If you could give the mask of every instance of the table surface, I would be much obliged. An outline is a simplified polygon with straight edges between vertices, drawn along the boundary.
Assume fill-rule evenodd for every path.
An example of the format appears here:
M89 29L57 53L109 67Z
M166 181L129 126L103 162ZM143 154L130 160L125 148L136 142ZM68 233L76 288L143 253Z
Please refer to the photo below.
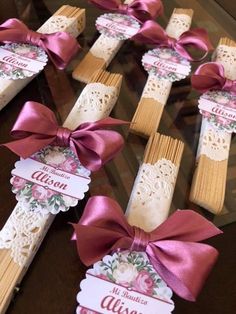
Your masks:
M230 153L225 206L222 215L216 217L192 203L188 200L191 180L193 172L201 122L197 107L198 94L191 90L189 78L174 84L160 124L160 132L183 140L186 145L173 200L171 210L178 208L191 208L199 212L222 228L224 234L208 241L220 251L219 259L196 303L191 303L174 296L176 307L174 313L189 314L231 314L235 312L236 304L236 275L235 271L236 253L236 246L234 242L236 234L236 138L233 137ZM28 271L21 284L19 292L15 297L7 312L9 314L37 314L41 313L54 314L74 313L76 308L76 295L79 290L80 281L84 278L86 269L78 258L75 246L70 240L72 229L68 222L77 222L89 195L79 205L68 212L57 216ZM95 19L101 13L83 0L72 1L46 0L9 0L0 2L0 23L8 18L15 17L22 19L25 23L35 30L55 12L61 5L66 4L87 8L87 26L85 31L78 39L83 49L82 53L73 61L65 72L55 70L51 64L6 106L0 113L0 139L2 143L10 140L9 132L24 103L29 100L37 101L45 104L57 113L58 117L63 122L85 85L72 79L71 74L73 68L89 49L98 36L94 25ZM129 135L123 126L120 130L126 138L126 144L124 150L118 157L92 176L92 182L90 190L90 195L107 195L115 198L125 210L134 181L147 141L134 135ZM140 60L147 48L127 41L109 67L110 72L117 72L124 75L120 98L111 115L115 117L131 121L148 74L143 70ZM205 27L209 32L212 41L215 47L220 37L225 36L235 38L235 20L220 6L213 0L206 1L202 0L164 0L165 8L165 15L158 20L164 28L172 12L175 7L194 8L193 26ZM14 154L5 149L1 148L0 169L0 229L4 224L16 203L15 197L11 191L10 182L10 173L17 158Z

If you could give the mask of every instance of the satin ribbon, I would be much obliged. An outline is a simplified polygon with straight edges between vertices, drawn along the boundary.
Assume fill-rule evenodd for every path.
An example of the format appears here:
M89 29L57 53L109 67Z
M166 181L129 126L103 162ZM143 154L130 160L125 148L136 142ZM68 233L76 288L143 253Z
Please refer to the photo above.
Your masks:
M160 25L153 21L146 21L143 25L137 34L132 37L132 39L141 42L141 43L153 45L161 47L168 47L173 49L177 52L183 57L190 61L200 61L205 58L209 50L212 50L213 48L208 37L207 32L203 29L198 28L190 30L185 32L177 39L170 37ZM206 52L200 59L193 58L187 50L188 46L193 46L194 48Z
M119 119L107 118L94 122L83 123L73 131L63 127L59 127L54 113L50 109L39 103L30 101L26 102L15 123L11 131L11 135L17 140L4 144L2 144L21 157L28 158L39 150L48 145L53 144L65 147L70 147L76 154L83 165L92 171L96 171L115 156L122 149L124 142L122 137L118 132L106 129L110 127L128 123Z
M106 10L113 12L130 15L138 20L143 23L143 22L151 19L155 19L158 16L163 14L163 6L161 0L135 0L130 4L123 4L122 1L118 0L90 0L89 2L101 9Z
M193 74L191 78L191 82L193 87L194 88L202 93L206 92L210 90L224 90L232 93L236 96L236 80L232 80L228 79L225 77L224 68L220 63L214 62L210 62L199 66L195 73Z
M107 197L101 196L97 196L89 199L81 219L78 224L73 224L76 236L78 253L82 262L86 265L89 266L100 260L106 255L114 251L121 249L142 252L146 252L154 268L161 277L173 291L181 297L190 301L194 301L201 289L209 273L216 261L218 253L213 247L198 242L223 233L211 223L200 215L190 210L178 210L152 232L148 233L137 227L128 224L122 210L117 202Z
M0 25L0 42L5 43L26 43L34 45L42 48L48 55L50 59L53 63L58 69L64 69L67 65L71 59L78 51L80 47L76 39L72 37L72 36L65 32L58 32L51 34L43 34L30 30L25 24L20 21L16 19L10 19Z

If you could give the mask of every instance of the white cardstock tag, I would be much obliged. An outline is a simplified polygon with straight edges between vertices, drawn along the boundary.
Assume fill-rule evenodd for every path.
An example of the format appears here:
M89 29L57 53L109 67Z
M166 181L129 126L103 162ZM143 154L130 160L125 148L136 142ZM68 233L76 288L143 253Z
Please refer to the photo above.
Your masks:
M97 18L96 23L97 30L102 34L111 38L117 39L120 40L125 40L130 38L136 34L137 34L140 28L141 27L139 22L134 18L130 16L122 14L117 14L109 13L101 16Z
M168 80L172 82L181 80L188 76L191 71L191 66L189 61L181 56L175 51L169 48L157 48L147 52L142 59L142 63L145 69L149 74L153 74L159 78L159 79L163 79Z
M77 296L77 300L80 304L77 308L77 314L94 313L108 314L112 313L127 314L169 314L173 311L174 307L173 301L171 300L172 292L165 283L155 271L148 259L146 254L142 253L126 251L126 252L115 253L111 256L105 256L102 261L94 264L93 269L87 270L86 277L81 283L81 290Z
M14 80L19 79L23 79L27 77L30 77L38 73L43 70L47 63L48 59L46 54L43 49L32 45L26 44L12 43L14 44L7 44L0 47L0 78Z
M74 206L84 197L84 193L89 189L88 185L91 181L89 177L90 171L83 167L78 159L72 151L68 148L53 146L52 147L48 146L32 156L32 158L22 159L16 162L15 167L12 171L13 178L12 176L11 182L13 186L12 190L16 195L17 200L24 205L24 207L30 210L39 211L46 214L50 213L55 214L61 211L67 211L70 206Z
M231 133L236 131L236 96L228 92L222 91L210 91L205 93L200 97L198 106L202 115L213 125L219 129Z

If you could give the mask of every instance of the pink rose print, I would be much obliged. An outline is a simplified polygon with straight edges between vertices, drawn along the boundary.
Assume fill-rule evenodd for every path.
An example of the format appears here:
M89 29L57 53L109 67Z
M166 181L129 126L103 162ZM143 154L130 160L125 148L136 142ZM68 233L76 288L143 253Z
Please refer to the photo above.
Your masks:
M80 314L96 314L98 313L93 311L83 308L82 307L79 313Z
M59 168L64 171L71 173L75 173L78 167L78 163L71 157L70 157L68 158L64 161L64 162L59 165Z
M51 197L54 193L53 191L46 189L44 187L37 185L33 185L32 190L32 195L35 199L40 201L44 201Z
M229 125L231 122L231 120L229 120L223 117L218 116L217 118L217 122L222 125L225 126Z
M0 66L1 71L6 73L6 74L11 72L11 71L15 69L16 68L11 65L4 63L3 62Z
M207 112L208 111L204 111L202 112L204 117L206 118L210 118L211 117L211 113Z
M37 53L32 51L30 51L21 55L25 57L26 57L30 59L37 59Z
M26 180L16 176L14 176L13 179L12 183L13 187L19 190L23 189L26 183Z
M228 102L228 106L229 108L236 109L236 100L232 100Z
M147 294L152 295L153 290L154 286L154 282L150 275L146 270L142 270L138 275L133 283L133 286L135 290L141 293L143 293Z

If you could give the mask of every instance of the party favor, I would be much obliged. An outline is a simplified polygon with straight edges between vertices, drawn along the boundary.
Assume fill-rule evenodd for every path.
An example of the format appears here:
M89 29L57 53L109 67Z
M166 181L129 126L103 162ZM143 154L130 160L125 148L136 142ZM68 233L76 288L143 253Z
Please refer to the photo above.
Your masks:
M0 313L4 313L10 301L16 285L20 282L31 262L57 213L67 211L71 206L75 206L87 190L90 182L90 171L98 170L102 165L110 160L119 152L123 145L123 140L120 134L107 128L125 123L123 121L109 118L106 106L99 113L101 120L95 121L92 110L86 122L81 124L76 122L76 117L80 113L76 113L62 127L58 126L56 118L53 112L41 104L33 102L26 102L12 130L12 135L16 140L4 145L23 158L16 163L12 173L11 183L13 193L15 193L18 203L0 233ZM111 85L121 78L107 73L103 73ZM113 103L119 91L115 90L117 94L113 95L112 102ZM97 111L93 112L97 115Z
M172 15L165 32L157 23L149 21L145 23L143 27L133 39L144 43L156 46L157 48L150 50L143 56L142 61L143 65L149 76L131 124L130 131L142 136L147 137L157 130L159 125L163 110L169 96L171 88L173 82L181 80L187 77L191 71L191 66L190 61L198 61L205 57L208 51L211 47L206 31L203 29L193 29L189 31L193 14L193 10L189 9L175 9ZM193 46L196 50L204 53L197 59L192 56L188 50L188 46Z
M98 0L90 0L91 3L101 9L111 11L97 18L96 22L96 26L101 35L98 38L84 58L75 69L73 73L73 78L86 83L90 81L91 77L95 71L107 68L110 63L126 39L129 39L137 33L144 21L154 19L163 12L161 0L126 0L123 5L121 0L112 0L108 1Z
M79 46L75 38L84 30L85 24L85 10L74 7L68 5L64 5L39 28L37 32L28 29L27 26L17 19L9 19L0 26L0 40L1 44L0 49L0 110L17 95L17 93L27 85L44 67L47 63L49 58L58 69L63 69L78 50Z
M214 62L208 63L200 66L192 77L192 86L204 94L200 97L199 104L199 108L202 115L202 121L197 156L197 161L192 183L190 195L190 200L215 214L219 214L223 208L225 196L227 169L230 146L232 134L236 131L236 42L227 38L222 38L213 56Z

